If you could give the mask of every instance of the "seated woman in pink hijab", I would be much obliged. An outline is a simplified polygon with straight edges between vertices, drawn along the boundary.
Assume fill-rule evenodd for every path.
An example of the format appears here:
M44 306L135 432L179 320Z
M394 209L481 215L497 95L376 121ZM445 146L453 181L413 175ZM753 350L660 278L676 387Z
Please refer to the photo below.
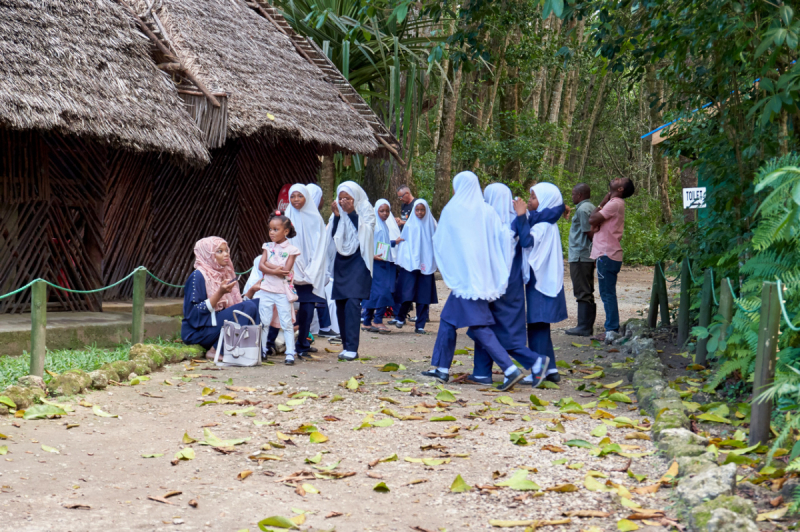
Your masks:
M208 349L207 358L213 358L215 354L215 347L225 320L234 321L234 311L238 310L254 319L256 324L260 324L258 302L250 299L260 287L258 282L247 293L248 300L243 300L230 257L230 252L226 241L218 237L208 237L200 240L195 244L195 270L187 279L184 289L184 302L181 335L183 342L187 344L198 344ZM250 321L238 315L238 322Z

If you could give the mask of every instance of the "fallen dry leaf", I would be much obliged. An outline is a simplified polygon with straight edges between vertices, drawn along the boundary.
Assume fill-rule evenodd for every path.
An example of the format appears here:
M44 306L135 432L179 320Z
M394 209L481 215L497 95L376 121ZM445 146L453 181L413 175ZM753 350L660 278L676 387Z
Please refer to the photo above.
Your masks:
M237 475L236 479L242 481L251 475L252 475L253 471L251 470L243 470Z
M165 493L162 497L166 499L168 498L182 494L182 491L170 491L166 493Z
M603 518L608 517L612 514L606 512L594 510L576 510L574 511L567 511L562 514L568 517L596 517Z
M198 503L195 499L191 499L188 503L190 507L196 508L198 507Z
M652 485L639 487L631 489L630 491L639 495L643 495L652 494L656 493L660 487L660 484L657 483Z
M665 513L664 510L648 509L637 509L634 513L628 516L627 519L632 520L655 519L665 517Z
M780 506L783 502L784 500L782 495L779 496L769 501L771 506L776 507Z
M327 519L342 516L343 514L344 513L334 511L330 511L325 517L325 519Z
M172 505L173 503L169 501L165 498L158 496L148 496L147 498L151 500L165 504Z
M81 503L65 503L62 507L69 509L79 509L86 510L91 509L91 506L87 504Z

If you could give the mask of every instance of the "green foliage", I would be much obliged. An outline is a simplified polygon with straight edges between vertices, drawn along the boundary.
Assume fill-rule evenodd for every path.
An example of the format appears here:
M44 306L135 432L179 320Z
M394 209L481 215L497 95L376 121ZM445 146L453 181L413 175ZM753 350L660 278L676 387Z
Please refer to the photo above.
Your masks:
M122 344L115 348L103 349L92 346L87 347L81 350L48 350L45 359L45 370L58 374L63 373L71 369L81 369L88 372L98 369L104 364L121 360L128 360L131 344ZM30 364L29 354L25 353L19 357L0 356L0 390L16 383L18 378L29 374ZM174 343L164 341L158 339L144 342L147 343L154 343L174 346ZM49 374L45 373L44 378L46 382L50 380Z

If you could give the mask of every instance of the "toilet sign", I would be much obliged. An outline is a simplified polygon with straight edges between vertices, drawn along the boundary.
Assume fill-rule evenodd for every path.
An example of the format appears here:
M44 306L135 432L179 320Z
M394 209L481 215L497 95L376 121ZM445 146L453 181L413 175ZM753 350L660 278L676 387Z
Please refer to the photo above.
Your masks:
M706 187L697 187L693 188L683 188L683 209L689 209L706 208L705 198L706 192Z

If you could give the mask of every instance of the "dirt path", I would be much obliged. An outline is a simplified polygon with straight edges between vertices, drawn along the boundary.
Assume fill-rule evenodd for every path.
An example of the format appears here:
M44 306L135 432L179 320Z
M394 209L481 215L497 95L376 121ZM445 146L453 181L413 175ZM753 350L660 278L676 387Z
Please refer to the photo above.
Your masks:
M294 517L305 510L303 530L468 530L491 530L490 519L564 519L563 512L573 510L606 511L609 517L576 518L544 530L617 530L617 521L633 513L621 505L619 491L590 491L584 484L588 471L597 471L604 490L607 479L631 489L656 483L667 467L654 455L631 458L630 472L648 477L640 483L624 470L629 458L613 453L597 458L586 448L565 446L567 440L582 439L596 447L602 440L589 432L604 425L612 442L632 446L622 452L648 453L653 443L625 435L648 433L597 419L598 405L588 405L583 415L574 407L559 408L568 396L583 405L598 400L602 386L593 394L575 388L621 381L627 372L621 359L605 348L575 347L562 330L572 322L558 324L553 335L558 359L569 363L559 389L537 390L536 396L550 402L541 412L531 408L531 388L518 386L506 395L478 386L447 385L457 402L437 402L438 389L419 374L428 364L436 334L416 336L410 327L386 336L362 334L361 362L339 363L322 340L315 342L320 351L314 360L287 367L279 363L258 368L213 370L206 364L171 365L138 386L114 387L87 395L84 400L120 418L100 418L76 399L69 401L75 412L59 420L26 421L0 417L0 430L10 453L0 458L0 529L20 531L171 530L256 531L258 521L270 516ZM646 305L653 270L622 269L620 306L622 319L633 317ZM528 471L527 479L544 489L571 483L577 491L521 491L491 486L509 480L516 470ZM203 441L204 426L221 439L248 438L229 454L198 443L182 444L183 435ZM640 425L645 422L636 406L618 400L602 409ZM668 506L664 490L652 495L629 494L633 502L647 509ZM249 413L228 415L248 405L200 403L226 395L254 404ZM311 444L309 434L289 434L303 425L314 425L328 440ZM356 473L341 479L316 478L329 472L311 467L339 463L332 473ZM449 492L458 474L475 490L465 493ZM190 447L196 458L170 465L176 453ZM454 371L471 371L470 356L460 355ZM527 446L514 445L509 434L526 430ZM164 504L147 498L180 490ZM257 462L247 458L260 452L280 459ZM405 370L379 372L385 363L403 364ZM362 383L356 393L343 386L351 377ZM604 368L604 377L586 379L597 364ZM297 485L280 480L299 472L305 472ZM431 333L436 330L441 305L432 311ZM317 395L301 399L287 397L303 390ZM471 341L461 333L458 347L471 347ZM384 494L372 488L383 481L390 491ZM574 315L571 287L567 286L570 315ZM245 480L236 480L242 471L253 471ZM396 454L398 460L370 464ZM626 379L617 391L630 393ZM511 397L510 405L497 400L503 395ZM67 509L71 505L87 505L91 509ZM58 449L58 454L44 451L42 445ZM319 464L305 463L320 453ZM204 398L203 388L216 390ZM640 531L651 528L639 520ZM440 285L442 302L447 289ZM287 443L278 432L293 439Z

